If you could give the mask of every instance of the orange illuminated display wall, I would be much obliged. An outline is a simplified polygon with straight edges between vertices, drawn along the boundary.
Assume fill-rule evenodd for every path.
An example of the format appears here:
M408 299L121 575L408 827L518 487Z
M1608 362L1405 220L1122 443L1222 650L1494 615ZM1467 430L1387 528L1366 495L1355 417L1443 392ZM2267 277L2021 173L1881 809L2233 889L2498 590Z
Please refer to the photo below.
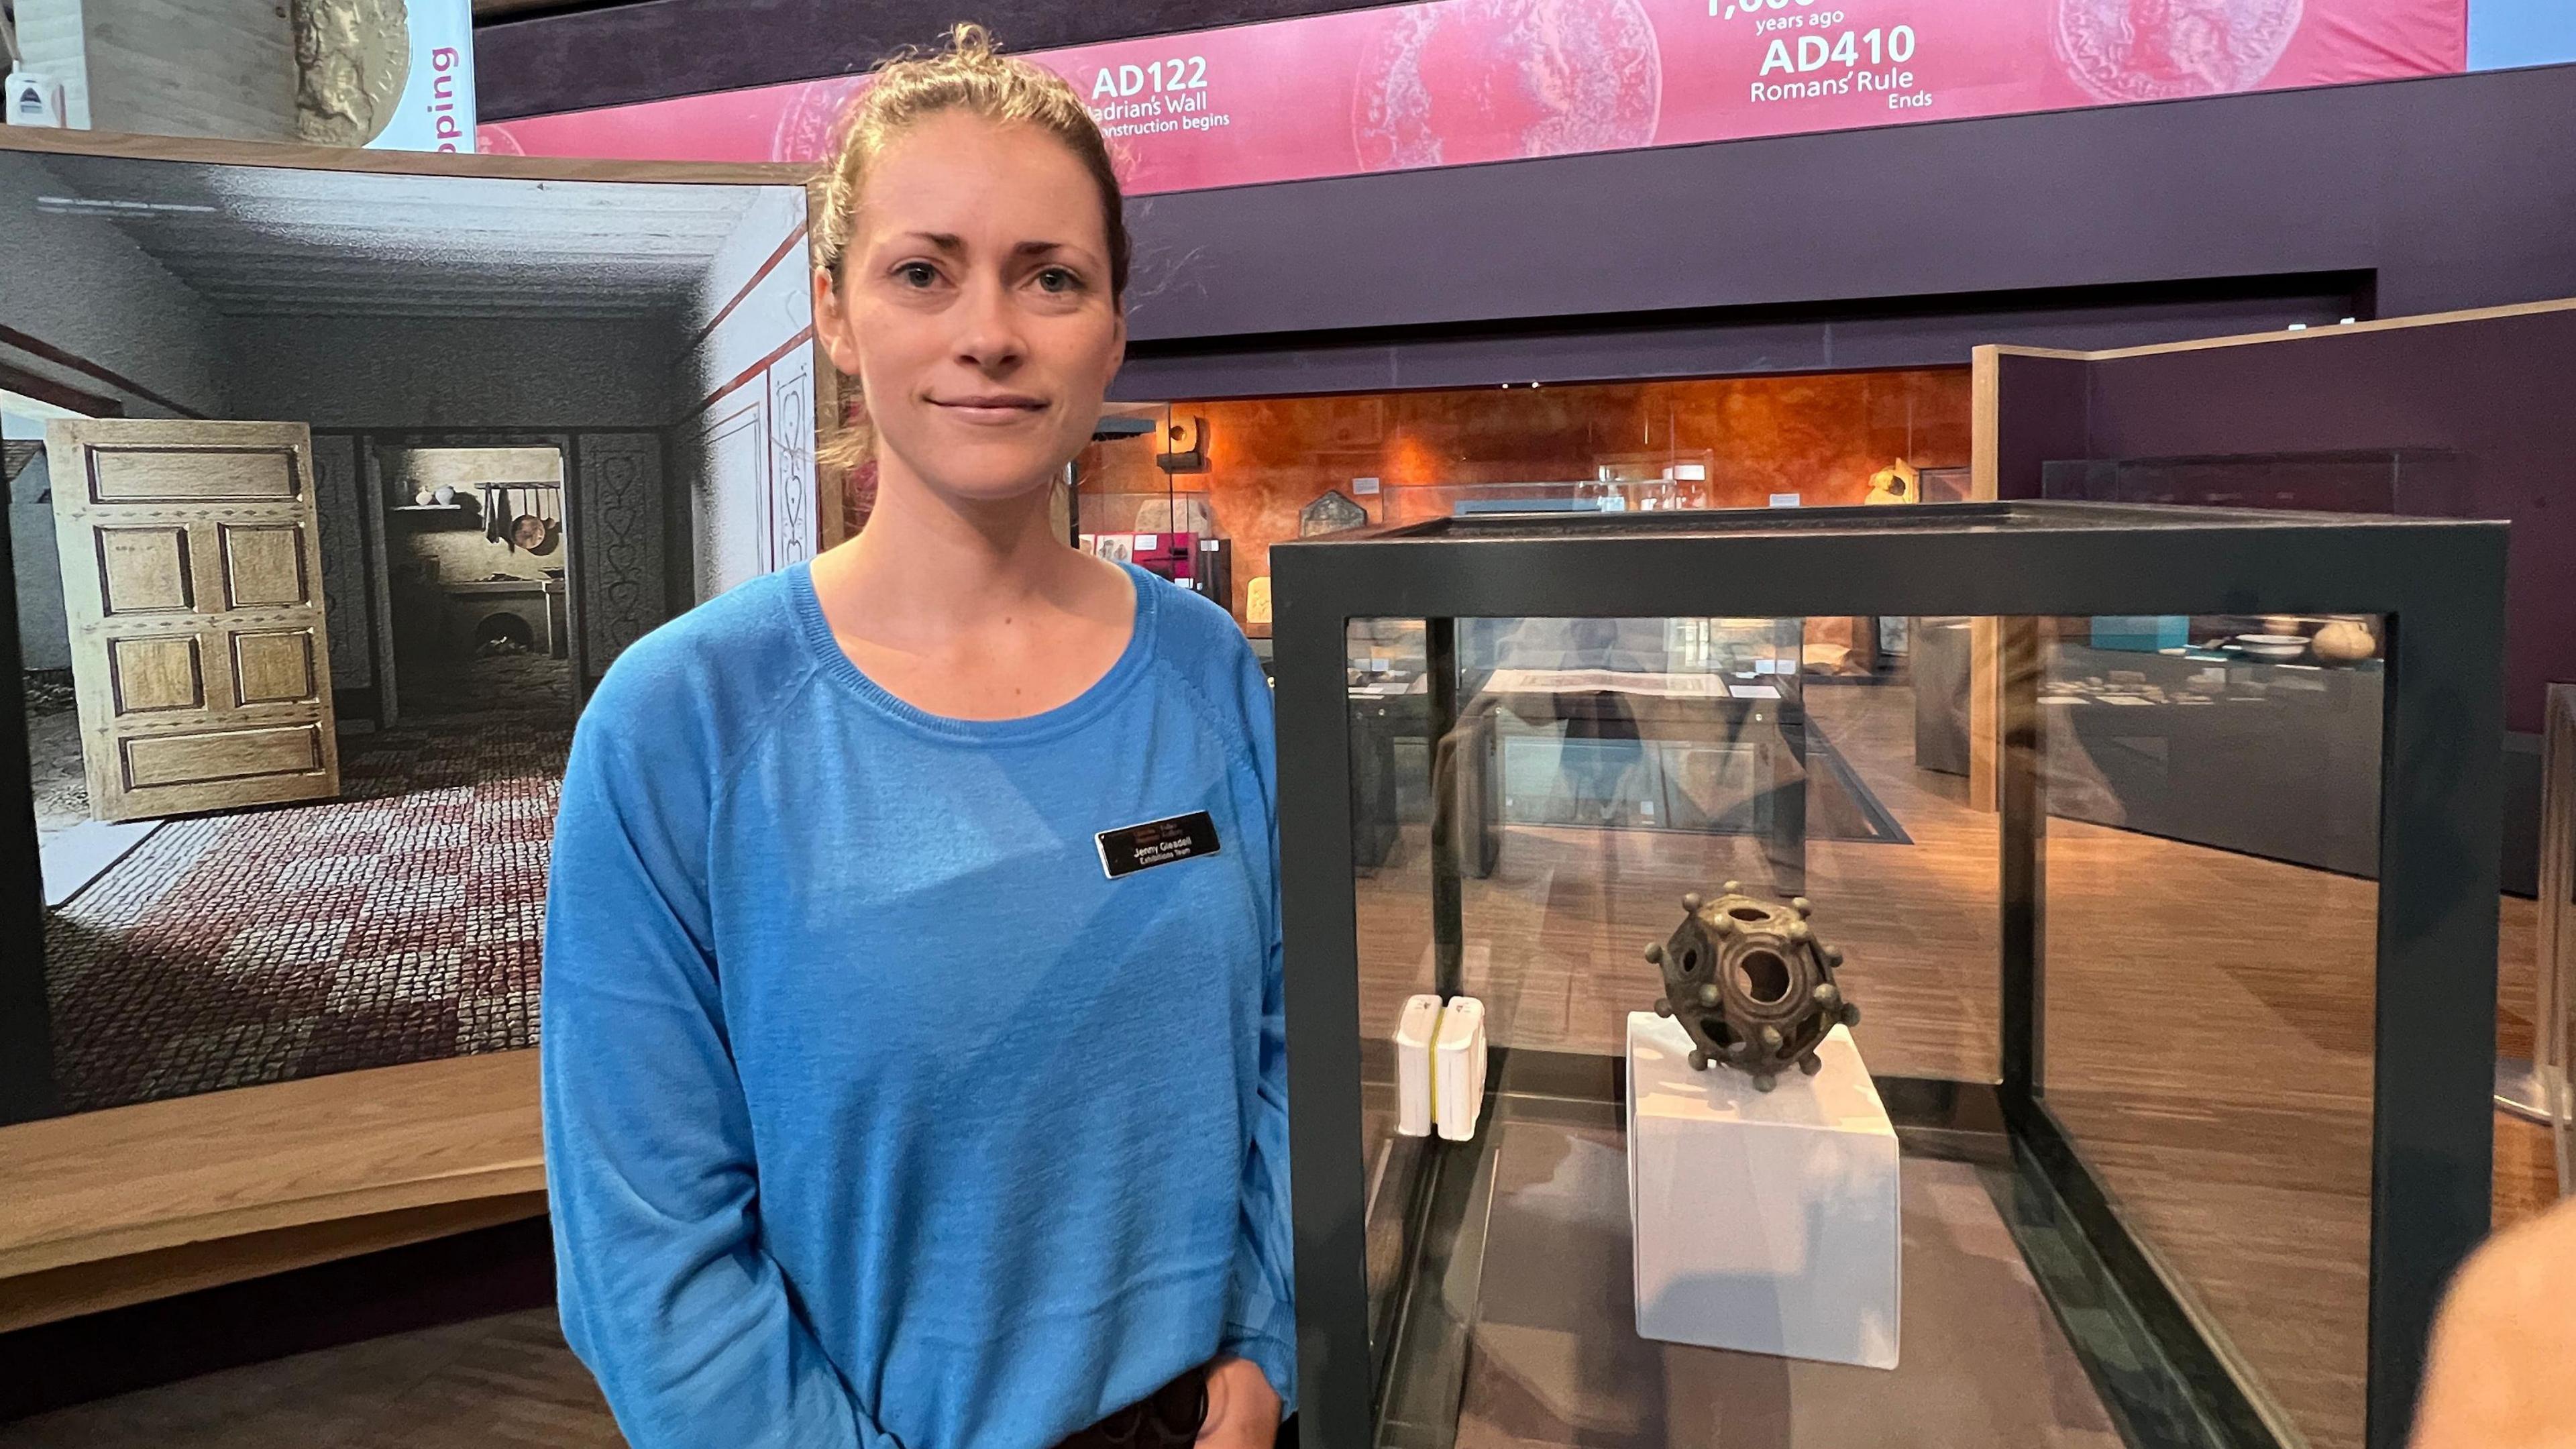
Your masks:
M1234 540L1234 612L1243 618L1249 580L1267 574L1270 544L1297 536L1299 511L1331 488L1367 509L1371 523L1412 522L1448 515L1465 502L1563 498L1604 477L1644 482L1659 506L1764 507L1792 493L1804 507L1862 503L1872 473L1900 459L1920 468L1965 467L1970 453L1970 373L1959 368L1633 383L1502 387L1390 394L1195 402L1115 410L1206 420L1205 471L1167 474L1155 464L1156 436L1092 447L1082 458L1081 529L1095 533L1188 528L1190 505L1174 509L1175 495L1203 497L1216 535ZM1354 480L1377 479L1380 492L1367 495ZM1653 485L1669 470L1680 479L1667 488Z

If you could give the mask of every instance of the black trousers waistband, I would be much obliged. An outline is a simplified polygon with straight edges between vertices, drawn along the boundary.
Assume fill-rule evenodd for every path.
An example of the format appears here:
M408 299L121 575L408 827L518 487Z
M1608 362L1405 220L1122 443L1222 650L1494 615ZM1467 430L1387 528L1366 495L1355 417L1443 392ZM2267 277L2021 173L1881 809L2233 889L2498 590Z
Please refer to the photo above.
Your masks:
M1147 1398L1115 1412L1094 1425L1065 1438L1057 1449L1186 1449L1195 1443L1207 1411L1206 1365L1183 1373Z

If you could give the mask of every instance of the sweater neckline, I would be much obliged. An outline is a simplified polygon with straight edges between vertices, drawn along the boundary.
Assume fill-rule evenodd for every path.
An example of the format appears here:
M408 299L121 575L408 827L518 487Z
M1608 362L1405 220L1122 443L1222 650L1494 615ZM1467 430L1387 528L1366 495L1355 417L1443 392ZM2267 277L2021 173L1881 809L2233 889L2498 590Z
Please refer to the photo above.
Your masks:
M1136 592L1132 623L1126 646L1107 671L1071 700L1037 714L997 720L971 720L938 715L904 701L868 677L846 653L833 634L812 581L810 561L799 561L784 570L802 636L818 672L892 722L918 733L949 741L986 745L1026 743L1053 738L1084 725L1116 703L1146 669L1160 619L1155 577L1128 562L1119 564Z

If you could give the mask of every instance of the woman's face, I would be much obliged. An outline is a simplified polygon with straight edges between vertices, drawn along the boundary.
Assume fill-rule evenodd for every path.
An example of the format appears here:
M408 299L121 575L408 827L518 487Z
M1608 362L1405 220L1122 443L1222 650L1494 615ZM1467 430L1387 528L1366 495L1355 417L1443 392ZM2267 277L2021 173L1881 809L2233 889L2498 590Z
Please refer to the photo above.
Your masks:
M977 500L1004 499L1041 487L1088 442L1123 354L1126 328L1112 289L1102 197L1088 172L1064 144L1035 126L995 124L961 111L927 117L896 137L876 156L865 179L837 280L820 272L814 281L816 326L835 365L860 382L881 462L898 464L941 493Z

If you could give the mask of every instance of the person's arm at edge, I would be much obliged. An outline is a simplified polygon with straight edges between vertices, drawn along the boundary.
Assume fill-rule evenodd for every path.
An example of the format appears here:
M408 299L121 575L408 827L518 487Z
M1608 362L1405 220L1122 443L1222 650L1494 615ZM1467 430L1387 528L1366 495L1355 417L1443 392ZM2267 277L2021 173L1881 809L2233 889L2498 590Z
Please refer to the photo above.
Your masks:
M1289 1156L1283 960L1276 892L1264 909L1267 943L1260 1033L1258 1098L1248 1143L1235 1264L1221 1357L1242 1358L1258 1366L1281 1401L1281 1416L1294 1412L1297 1396ZM1236 685L1250 744L1274 869L1278 859L1274 714L1269 688L1248 648L1241 653Z
M2576 1405L2566 1392L2566 1366L2576 1354L2576 1199L2494 1237L2466 1262L2447 1291L2430 1346L2426 1376L2410 1441L2412 1449L2539 1449L2576 1442Z
M563 1329L637 1449L715 1444L900 1449L863 1413L791 1301L781 1271L760 1247L750 1122L722 1023L700 867L712 780L669 761L648 776L595 702L568 764L553 855L542 991L544 1137Z

